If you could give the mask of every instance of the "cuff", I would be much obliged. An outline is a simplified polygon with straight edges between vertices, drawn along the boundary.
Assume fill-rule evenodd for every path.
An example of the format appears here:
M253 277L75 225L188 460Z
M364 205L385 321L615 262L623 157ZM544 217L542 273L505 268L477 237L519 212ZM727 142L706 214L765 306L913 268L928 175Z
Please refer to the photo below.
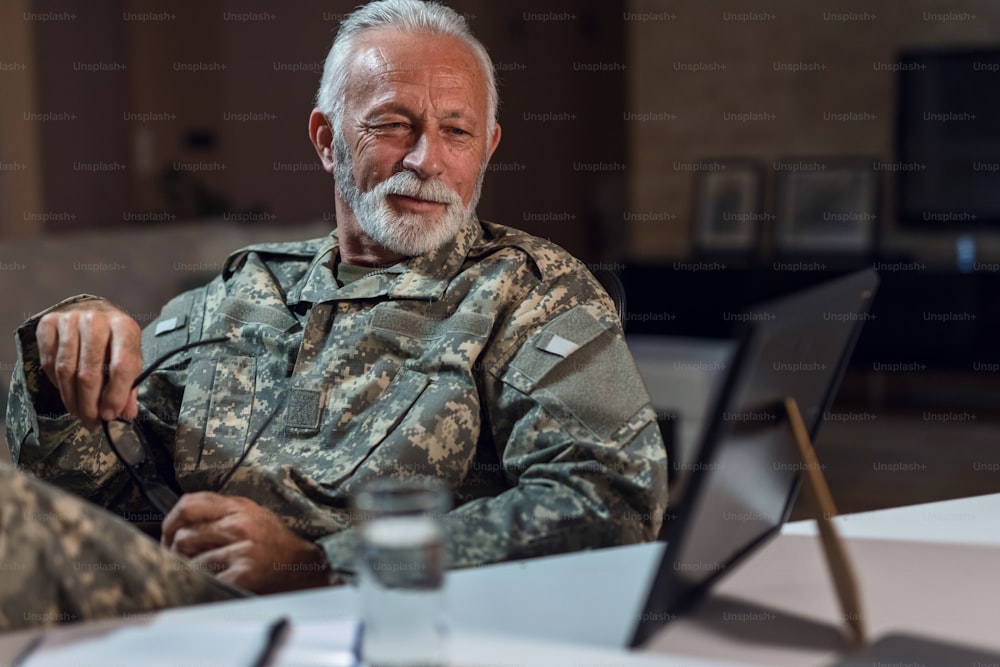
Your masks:
M15 341L18 364L12 375L10 399L7 411L8 445L14 460L20 464L21 446L29 433L39 433L41 423L57 429L63 425L63 420L67 419L66 411L58 392L41 369L36 332L37 322L46 314L75 303L92 300L104 300L96 296L84 294L66 299L28 318L15 332Z
M354 583L356 578L356 565L358 544L357 540L358 536L356 529L349 528L337 533L319 539L315 542L323 551L326 556L329 567L331 582L342 583Z

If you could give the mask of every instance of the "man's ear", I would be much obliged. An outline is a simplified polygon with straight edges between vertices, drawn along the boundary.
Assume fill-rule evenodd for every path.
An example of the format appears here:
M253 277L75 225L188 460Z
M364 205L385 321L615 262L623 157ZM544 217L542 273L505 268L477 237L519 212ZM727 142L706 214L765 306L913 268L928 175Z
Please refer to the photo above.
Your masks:
M497 147L500 141L501 135L501 127L499 123L496 123L493 135L489 141L487 152L487 161L491 158Z
M326 171L333 174L334 162L332 145L333 141L333 130L328 120L323 112L317 108L313 108L309 118L309 137Z

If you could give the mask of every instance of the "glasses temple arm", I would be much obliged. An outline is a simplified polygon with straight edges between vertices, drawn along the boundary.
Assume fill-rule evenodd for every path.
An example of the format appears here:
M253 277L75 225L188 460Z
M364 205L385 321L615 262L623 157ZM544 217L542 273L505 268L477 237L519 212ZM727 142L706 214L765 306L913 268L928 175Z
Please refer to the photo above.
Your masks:
M147 366L132 383L133 390L161 366L166 360L175 355L193 348L211 344L229 342L229 337L215 337L185 344L160 356Z

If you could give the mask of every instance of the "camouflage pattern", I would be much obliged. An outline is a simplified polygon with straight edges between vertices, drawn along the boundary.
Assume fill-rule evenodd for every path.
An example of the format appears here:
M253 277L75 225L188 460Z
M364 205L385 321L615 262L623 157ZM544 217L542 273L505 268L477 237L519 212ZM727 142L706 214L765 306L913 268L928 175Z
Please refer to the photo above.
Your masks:
M295 532L322 545L333 568L351 576L354 554L350 498L363 482L377 476L435 475L453 491L455 508L448 516L450 566L460 567L654 539L667 502L665 452L648 396L627 348L614 306L586 267L555 245L514 229L470 219L455 239L438 250L374 272L341 287L336 280L337 234L312 241L252 246L230 256L221 275L206 286L173 299L143 333L145 363L189 341L227 335L228 343L197 348L174 357L141 386L138 428L185 491L214 490L269 414L279 411L223 492L249 497L280 515ZM58 396L38 368L33 319L16 333L23 363L13 377L7 434L15 461L25 469L127 517L146 509L99 433L90 434L62 411Z
M73 621L143 613L171 606L232 599L240 593L220 583L215 577L199 570L159 546L157 542L99 508L17 472L12 466L0 463L0 631Z

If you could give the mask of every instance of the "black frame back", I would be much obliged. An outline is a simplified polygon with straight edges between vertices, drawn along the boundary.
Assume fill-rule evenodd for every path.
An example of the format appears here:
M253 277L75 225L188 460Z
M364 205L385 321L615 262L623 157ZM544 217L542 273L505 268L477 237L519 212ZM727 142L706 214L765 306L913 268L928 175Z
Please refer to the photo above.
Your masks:
M666 623L698 603L719 579L778 532L790 513L799 489L801 466L782 403L789 395L797 401L811 439L815 440L824 416L833 402L880 281L874 269L866 269L748 309L732 361L714 404L674 518L660 537L668 542L629 645L640 645ZM759 513L745 508L767 505L771 511ZM742 522L727 519L735 513L737 519L750 517Z

